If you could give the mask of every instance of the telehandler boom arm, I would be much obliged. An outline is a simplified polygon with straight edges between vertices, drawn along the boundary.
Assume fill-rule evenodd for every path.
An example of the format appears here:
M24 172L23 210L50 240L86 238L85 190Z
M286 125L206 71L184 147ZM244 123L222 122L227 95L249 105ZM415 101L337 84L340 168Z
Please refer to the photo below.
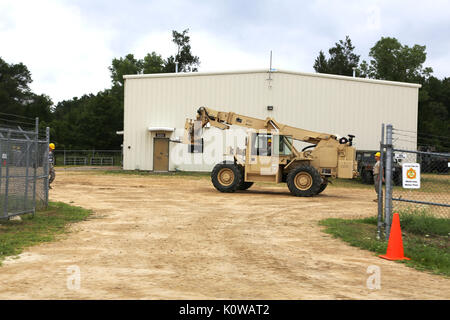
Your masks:
M194 143L195 137L198 137L196 130L199 130L208 124L223 130L229 129L231 125L236 125L258 130L273 130L281 132L286 135L291 136L293 139L303 141L309 143L316 144L322 140L336 139L336 136L329 134L321 133L297 128L280 123L269 117L264 120L241 115L231 112L223 112L204 107L201 107L197 110L196 125L194 120L187 119L185 127L185 143Z

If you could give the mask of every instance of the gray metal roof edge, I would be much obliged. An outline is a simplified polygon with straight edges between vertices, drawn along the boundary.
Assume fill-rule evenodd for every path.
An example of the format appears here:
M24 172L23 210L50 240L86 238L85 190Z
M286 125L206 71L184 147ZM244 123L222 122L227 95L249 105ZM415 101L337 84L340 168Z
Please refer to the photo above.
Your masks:
M329 74L319 73L313 73L293 71L285 70L281 69L277 69L272 71L272 73L278 73L296 75L324 78L342 80L347 81L351 81L371 83L385 85L403 86L404 87L420 88L423 86L421 84L401 82L384 80L380 80L356 77ZM208 76L213 75L249 74L256 73L269 73L269 69L256 69L252 70L242 70L228 71L206 72L193 72L185 73L186 72L175 73L143 74L127 75L122 76L125 79L159 78L178 77Z

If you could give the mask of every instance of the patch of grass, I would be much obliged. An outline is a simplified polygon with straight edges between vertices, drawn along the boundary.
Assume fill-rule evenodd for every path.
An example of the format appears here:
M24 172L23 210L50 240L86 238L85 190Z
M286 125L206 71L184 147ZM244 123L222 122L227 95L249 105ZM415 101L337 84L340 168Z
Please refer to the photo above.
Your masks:
M443 275L450 276L450 219L433 217L425 212L401 212L400 217L405 255L412 259L409 261L397 261L420 270L424 270ZM320 221L320 225L325 226L325 232L343 240L353 246L374 252L377 254L385 254L387 247L387 240L376 240L377 222L376 217L371 218L348 220L331 218Z
M401 229L418 235L427 235L450 236L450 219L446 218L439 218L430 214L424 209L407 209L409 210L404 210L399 214L400 218Z
M24 248L41 243L54 240L55 236L64 232L68 224L84 220L92 213L89 210L59 202L49 202L49 207L45 210L36 212L34 216L28 214L21 217L22 221L10 220L0 220L0 263L7 256L11 256L20 254Z

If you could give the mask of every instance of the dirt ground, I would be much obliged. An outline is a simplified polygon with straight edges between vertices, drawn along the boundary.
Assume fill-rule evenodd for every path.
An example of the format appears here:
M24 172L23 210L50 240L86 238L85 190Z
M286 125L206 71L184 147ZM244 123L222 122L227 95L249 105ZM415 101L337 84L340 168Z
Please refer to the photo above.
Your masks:
M352 218L374 215L376 208L373 189L327 188L320 196L309 198L291 197L286 186L255 185L247 191L233 194L227 194L216 191L208 178L119 175L77 171L59 170L49 199L93 209L95 213L91 219L71 226L70 232L57 241L28 248L18 258L8 258L0 268L0 299L450 299L450 279L415 270L404 265L379 258L372 253L352 247L322 232L318 220L330 217ZM365 284L368 277L367 268L372 265L379 266L381 273L381 289L369 290ZM72 265L80 268L81 280L79 290L70 290L67 285L70 275L66 269Z

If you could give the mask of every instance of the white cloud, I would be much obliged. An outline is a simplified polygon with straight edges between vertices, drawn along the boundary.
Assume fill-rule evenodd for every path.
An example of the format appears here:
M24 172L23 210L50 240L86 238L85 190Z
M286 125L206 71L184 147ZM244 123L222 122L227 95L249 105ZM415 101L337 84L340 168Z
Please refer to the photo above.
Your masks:
M362 59L366 59L370 48L383 36L396 37L401 43L411 45L416 44L427 45L427 61L424 66L431 66L440 77L449 75L447 30L450 26L447 14L450 8L450 1L438 0L432 2L401 0L394 2L387 0L374 0L369 3L353 0L345 2L327 0L305 1L249 1L244 3L236 0L199 2L192 0L139 1L133 0L113 5L107 0L58 1L54 0L27 1L23 0L0 0L0 56L8 62L24 62L32 72L34 92L50 94L54 102L98 91L110 86L108 67L114 57L121 57L131 52L138 58L142 58L148 53L154 51L165 58L176 53L176 47L172 42L171 29L181 31L189 27L193 53L201 58L200 71L212 71L269 68L269 52L273 49L273 68L312 72L314 61L320 50L328 51L337 41L349 35Z
M77 7L51 0L29 1L11 1L7 0L0 3L0 21L8 21L0 26L0 53L2 58L10 63L23 62L32 73L33 82L30 86L35 93L44 93L50 96L55 103L61 100L101 90L110 85L109 72L107 68L114 55L109 46L113 35L111 31L92 27L83 18Z
M239 48L239 44L204 31L202 31L191 34L191 45L193 53L199 56L201 62L200 71L215 71L238 70L259 69L269 67L269 51L265 52L247 52Z
M380 10L379 6L374 5L370 7L369 7L367 11L367 29L372 30L379 30L381 27Z
M219 71L247 69L261 69L269 66L269 51L255 54L255 53L246 52L239 48L239 43L218 37L211 33L203 31L190 31L190 42L193 54L200 57L200 66L199 71L207 72L212 71ZM164 58L176 54L177 47L172 41L172 34L170 30L166 32L153 32L146 35L137 40L130 52L135 53L135 57L142 58L148 53L154 51L159 54Z
M137 39L128 52L135 54L135 58L141 59L148 53L155 52L161 55L164 59L172 55L175 56L177 50L176 46L172 41L172 31L167 31L165 32L151 32L142 36L142 35Z

